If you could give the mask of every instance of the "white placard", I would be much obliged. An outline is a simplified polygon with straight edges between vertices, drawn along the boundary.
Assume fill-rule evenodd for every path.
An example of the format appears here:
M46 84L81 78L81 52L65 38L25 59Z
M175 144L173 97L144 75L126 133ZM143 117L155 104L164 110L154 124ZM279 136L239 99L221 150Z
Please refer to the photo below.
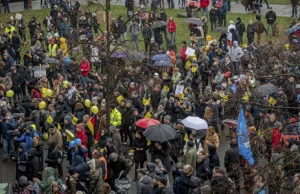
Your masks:
M189 47L186 49L186 50L185 54L189 56L190 56L194 55L195 51L195 50Z
M18 13L16 13L15 19L17 20L21 20L22 18L22 14Z
M184 89L184 85L179 85L177 84L175 92L175 95L178 95L183 93Z
M41 77L46 76L46 67L44 66L37 66L35 67L34 68L34 77L39 77L37 78Z

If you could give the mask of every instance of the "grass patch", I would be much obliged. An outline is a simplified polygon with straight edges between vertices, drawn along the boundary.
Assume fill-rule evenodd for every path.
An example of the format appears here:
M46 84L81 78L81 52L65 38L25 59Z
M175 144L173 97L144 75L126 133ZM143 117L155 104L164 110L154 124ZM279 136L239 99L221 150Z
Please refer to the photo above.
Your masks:
M176 40L178 48L181 48L181 43L184 39L189 43L189 35L188 24L184 22L185 18L177 18L177 14L185 11L182 9L173 9L175 10L165 9L166 13L168 17L173 16L177 24ZM262 38L262 41L270 41L277 42L277 41L284 42L288 42L287 38L284 34L287 29L289 29L289 25L292 19L288 17L277 17L277 21L280 27L279 37L273 38L275 37L266 37L265 34ZM33 10L28 12L24 11L25 12L20 12L25 20L26 26L31 16L35 16L38 20L39 23L42 23L47 14L49 13L50 9L43 9L41 10ZM227 18L227 26L230 20L235 22L237 17L240 17L247 27L249 20L255 21L255 15L245 14L228 13ZM126 11L124 6L111 6L111 11L114 18L117 18L120 14L126 18ZM16 14L1 14L0 23L5 24L9 21L10 16ZM101 10L100 6L96 4L91 4L89 7L93 13L96 10ZM209 32L208 34L212 36L213 38L218 40L220 35L219 33ZM144 47L142 35L139 35L139 41L140 39L139 46L143 51ZM25 51L25 50L29 49L29 44L25 45L27 46L22 46L21 51L22 57ZM101 24L100 26L103 30L105 28L105 24ZM29 30L27 27L27 37L29 41ZM244 43L248 42L244 33ZM266 27L267 27L265 19L262 19ZM210 30L210 22L208 22L209 28ZM88 7L87 6L83 6L83 9ZM165 48L165 41L163 44ZM129 38L129 35L126 36Z
M288 5L291 5L291 1L289 0L268 0L268 3L271 4Z

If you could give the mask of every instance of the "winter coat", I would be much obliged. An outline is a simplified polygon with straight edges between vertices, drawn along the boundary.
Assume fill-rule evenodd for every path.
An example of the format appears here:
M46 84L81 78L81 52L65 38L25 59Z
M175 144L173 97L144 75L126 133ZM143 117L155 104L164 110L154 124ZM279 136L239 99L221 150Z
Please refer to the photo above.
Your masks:
M197 194L201 193L201 188L200 190L201 186L200 187L201 183L201 179L200 179L197 177L192 176L191 179L191 184L193 185L190 190L188 194Z
M27 176L28 180L31 180L31 182L33 178L38 178L39 176L39 170L40 172L39 165L39 160L37 156L36 155L36 149L34 148L32 148L28 150L28 159L27 172Z
M76 193L77 189L78 179L79 175L78 174L74 174L74 175L69 176L66 181L66 184L68 188L67 190L67 194L72 194Z
M60 49L62 49L66 57L67 55L68 57L68 49L66 41L66 38L60 38Z
M224 164L227 172L230 173L233 171L237 170L238 167L239 169L240 164L240 160L239 149L237 143L233 144L231 142L230 146L231 148L225 152Z
M84 180L85 176L85 173L89 171L90 171L90 167L87 163L83 161L82 157L81 157L77 155L76 157L75 155L74 161L73 159L72 165L74 168L75 172L79 174L79 181L80 181Z
M217 10L213 9L211 9L209 13L209 18L211 22L216 22L218 17L218 13Z
M22 152L18 152L16 156L17 161L19 161L16 164L16 180L17 180L22 176L26 176L28 160L28 155L26 145L26 143L21 143L20 145L22 148Z
M87 138L85 130L82 128L80 132L76 131L76 133L75 133L78 139L79 138L81 140L81 144L86 148L87 148Z
M37 23L35 20L30 20L32 21L28 22L28 25L31 36L32 35L34 34L36 29Z
M34 145L35 150L36 148L35 153L38 158L39 162L39 170L40 172L43 171L44 167L44 155L43 146L44 146L43 142L40 142L36 145Z
M152 37L153 35L152 29L149 27L144 27L142 32L144 40L149 40L149 42Z
M191 181L192 176L187 176L186 174L182 173L179 178L178 176L177 178L176 178L173 184L173 188L174 194L188 194L189 190L193 187L193 185Z
M66 38L67 36L67 34L70 30L70 23L68 23L62 22L61 24L60 22L59 29L59 33L60 37L62 37Z
M137 139L136 137L135 140L134 140L132 149L134 149L135 150L134 155L134 161L137 163L143 163L147 161L147 156L146 151L148 148L147 143L147 139L143 138ZM141 148L144 150L136 150L136 148Z
M169 20L167 26L169 34L170 33L176 32L176 22L173 20Z
M102 184L104 183L103 180L103 174L101 166L101 163L99 159L93 159L88 162L88 165L89 163L91 169L90 172L90 180L88 185L88 189L89 189L88 193L100 194L102 189L101 188Z
M37 132L32 128L31 127L31 131L30 133L24 132L20 137L15 140L20 143L22 142L26 143L26 146L27 150L28 150L33 147L33 137L37 137L39 136Z
M183 159L183 164L186 165L190 165L194 168L192 169L196 169L196 164L197 154L197 150L194 148L190 148L185 154L185 155Z
M200 118L204 118L205 109L207 105L204 103L200 103L198 104L199 103L195 104L195 112L196 116L198 116Z
M196 176L202 180L203 181L205 181L211 178L212 174L212 169L210 167L210 162L209 157L205 157L201 162L197 162L196 172Z
M42 192L43 193L49 193L51 190L51 185L54 180L55 182L55 169L50 167L48 167L46 168L47 172L47 176L44 180L40 181L39 185Z
M228 5L226 1L225 0L220 9L220 10L219 14L220 12L220 15L226 16L227 15Z
M244 23L240 22L238 22L234 25L236 26L236 30L238 31L239 36L243 36L243 34L245 31L245 27Z
M48 142L55 142L56 148L60 151L62 151L62 147L63 143L62 140L62 136L61 132L57 129L56 128L56 132L53 134L50 133L49 139Z
M57 168L58 161L60 157L60 153L61 154L56 148L55 150L55 141L54 143L53 141L48 143L48 152L47 157L45 163L47 163L47 166L52 168L55 169Z
M276 20L276 13L273 11L271 10L267 12L265 16L266 21L267 19L267 24L274 24Z
M200 0L201 9L202 8L207 8L208 7L210 2L208 1L210 0Z
M265 27L261 21L260 20L256 20L254 23L254 26L257 34L260 34L266 31Z
M162 163L168 172L170 171L170 167L169 156L171 149L171 144L167 141L161 144L161 148L160 150L155 147L154 144L154 142L150 150L151 156L151 161L154 162L154 160L158 158L159 159L163 162Z
M137 186L137 194L151 194L152 190L152 178L146 175L142 178L142 179L138 181Z
M121 143L121 137L119 132L116 132L111 135L112 140L112 144L117 148L119 154L120 153L121 153L122 144Z
M232 48L228 47L228 53L231 58L231 61L235 62L239 62L241 59L241 58L244 54L242 50L238 45L238 41L233 41L233 46Z
M80 63L81 76L87 76L90 70L90 62L87 60L85 60Z
M110 173L112 178L118 178L120 176L120 178L125 178L126 176L130 171L129 163L127 161L124 157L120 156L118 156L118 158L116 162L110 161L108 169L111 169L111 173ZM119 174L121 173L119 172L123 171L122 175Z
M131 23L129 26L129 31L128 31L131 37L138 37L140 33L140 29L139 24L135 23Z
M184 139L185 133L185 131L183 130L177 130L174 139L170 141L170 142L172 146L172 154L173 154L178 157L180 156L184 147L185 143Z
M13 83L12 90L16 93L20 93L21 91L22 78L21 77L19 74L20 73L12 73L12 74L11 78Z
M11 134L12 133L6 133L9 131L13 131L15 129L16 125L14 118L11 118L8 123L2 121L0 125L2 130L1 129L2 134L2 138L6 140L11 140L13 138Z
M282 137L282 135L279 131L278 128L274 128L272 132L272 145L273 149L277 149L280 145L280 141Z
M21 103L21 105L25 110L25 118L29 117L31 113L32 110L35 110L35 104L32 102L29 94L26 94L24 97L23 103Z
M217 154L216 149L217 151L216 146L212 145L208 145L209 157L210 161L210 165L211 169L212 169L217 166L220 166L220 163L218 153Z
M125 23L122 19L118 19L117 23L118 21L118 24L119 30L121 34L125 34L123 33L127 32L127 27Z

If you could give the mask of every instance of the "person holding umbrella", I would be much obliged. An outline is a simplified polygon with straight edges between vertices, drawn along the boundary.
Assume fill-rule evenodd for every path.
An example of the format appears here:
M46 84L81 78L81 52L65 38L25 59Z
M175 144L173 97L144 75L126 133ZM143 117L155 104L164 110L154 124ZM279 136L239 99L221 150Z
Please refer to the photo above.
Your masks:
M135 140L133 141L133 145L132 149L136 151L134 153L135 171L135 176L134 180L137 180L137 169L145 167L144 166L144 162L148 161L147 160L147 156L146 151L148 148L147 144L147 140L144 136L141 130L137 130L135 134Z
M151 155L151 161L154 162L156 158L161 160L163 165L169 173L170 171L170 162L169 157L171 149L171 145L168 141L162 142L155 141L151 142L150 150L149 151Z

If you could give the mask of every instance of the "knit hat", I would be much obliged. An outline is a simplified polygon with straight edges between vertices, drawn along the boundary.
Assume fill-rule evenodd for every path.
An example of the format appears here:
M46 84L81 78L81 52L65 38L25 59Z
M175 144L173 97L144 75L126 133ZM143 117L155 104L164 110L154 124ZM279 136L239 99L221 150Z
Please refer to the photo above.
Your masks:
M68 123L71 123L72 122L72 118L68 115L64 117L64 120L68 121Z
M118 156L116 153L111 153L109 156L109 160L113 161L117 160Z
M92 100L93 101L98 103L98 101L97 97L93 97Z
M205 185L201 187L200 190L201 190L201 194L210 194L211 193L211 189L209 185Z

